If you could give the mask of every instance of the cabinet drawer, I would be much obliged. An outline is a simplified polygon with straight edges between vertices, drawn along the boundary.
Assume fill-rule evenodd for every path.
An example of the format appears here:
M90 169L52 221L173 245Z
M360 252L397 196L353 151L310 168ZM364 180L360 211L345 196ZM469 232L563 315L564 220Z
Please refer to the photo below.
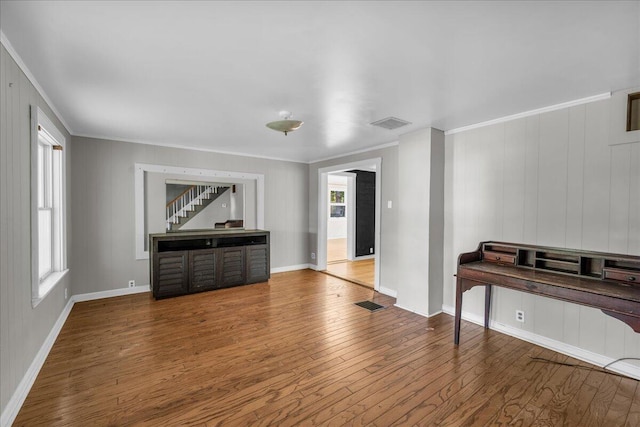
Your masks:
M516 255L505 253L489 251L486 251L482 254L485 261L500 263L507 264L516 264Z
M640 272L621 269L607 268L603 268L603 277L606 281L606 279L626 282L640 286Z

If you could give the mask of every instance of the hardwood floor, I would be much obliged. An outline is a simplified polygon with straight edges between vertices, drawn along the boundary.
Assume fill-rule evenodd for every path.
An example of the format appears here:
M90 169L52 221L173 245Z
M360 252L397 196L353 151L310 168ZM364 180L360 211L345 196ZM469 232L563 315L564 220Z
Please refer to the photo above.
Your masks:
M640 388L637 381L594 371L530 360L534 356L587 366L580 362L520 340L463 321L460 348L453 346L453 318L443 313L428 319L393 306L394 299L345 281L310 270L275 274L269 282L157 301L147 293L80 303L75 305L16 420L17 426L151 425L155 426L274 425L470 426L493 425L543 426L640 426ZM372 313L352 303L371 298L389 308Z
M345 279L366 287L373 289L375 285L374 259L361 260L357 261L347 261L347 238L342 239L327 239L327 267L325 272L336 277Z
M345 279L369 288L373 289L375 284L374 271L375 259L365 259L367 260L335 262L327 265L325 272L337 277Z
M347 238L339 238L335 239L327 239L327 263L338 262L342 262L347 260Z

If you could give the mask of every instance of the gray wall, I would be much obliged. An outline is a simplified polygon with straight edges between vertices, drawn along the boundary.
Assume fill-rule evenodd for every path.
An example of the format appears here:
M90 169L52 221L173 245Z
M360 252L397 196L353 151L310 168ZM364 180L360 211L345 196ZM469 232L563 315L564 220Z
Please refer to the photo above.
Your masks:
M610 100L604 100L446 136L445 205L444 304L452 308L455 301L455 280L456 257L460 253L474 250L481 240L495 240L640 255L640 143L609 146ZM498 322L613 358L640 355L640 336L625 324L594 309L503 289L495 289L491 317ZM483 300L482 288L476 288L465 293L463 309L481 317ZM515 322L515 309L525 310L525 323Z
M65 306L64 289L69 286L69 274L33 309L31 303L31 290L30 169L30 105L39 106L67 138L63 153L66 157L67 178L72 168L70 160L70 136L41 96L2 45L0 49L0 413L4 412L8 402ZM67 209L67 236L71 236L71 212ZM67 204L72 197L67 189ZM72 250L71 242L68 243L68 252Z
M102 291L126 287L128 280L134 279L138 285L149 285L148 260L136 260L135 252L134 197L134 163L142 163L264 174L265 178L265 228L271 231L271 268L292 266L307 263L308 230L308 168L306 164L246 157L80 137L74 137L72 184L71 191L74 195L72 206L74 218L74 250L71 255L74 263L71 273L74 294Z
M381 172L380 249L379 255L380 265L380 286L397 292L397 255L398 251L397 220L397 211L396 206L398 187L398 146L385 148L315 163L309 165L309 182L308 186L309 200L309 208L308 212L309 222L308 230L309 236L309 245L306 251L306 256L309 257L311 252L317 253L318 201L318 170L321 168L374 158L382 157ZM394 202L393 209L386 208L389 200ZM315 264L315 261L308 258L309 262Z

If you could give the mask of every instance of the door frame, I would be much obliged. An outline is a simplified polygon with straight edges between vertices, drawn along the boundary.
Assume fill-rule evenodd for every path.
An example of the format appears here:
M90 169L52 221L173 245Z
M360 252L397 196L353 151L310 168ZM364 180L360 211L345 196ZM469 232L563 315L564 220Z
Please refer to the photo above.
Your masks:
M328 200L327 196L328 186L328 174L338 172L345 172L353 169L364 168L369 168L374 164L376 175L375 208L375 228L374 281L374 290L379 291L380 285L380 224L381 202L381 178L382 172L381 168L382 160L380 157L363 160L330 166L318 169L318 211L317 234L317 269L321 271L327 269L327 232L328 210Z

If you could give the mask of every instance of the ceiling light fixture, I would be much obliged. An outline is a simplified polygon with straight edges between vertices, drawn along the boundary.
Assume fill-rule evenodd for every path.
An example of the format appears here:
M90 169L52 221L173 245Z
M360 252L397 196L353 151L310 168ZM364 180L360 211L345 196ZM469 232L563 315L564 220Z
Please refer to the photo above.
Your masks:
M267 127L274 130L282 132L286 135L290 132L299 129L304 122L297 120L291 120L292 113L288 111L280 111L279 116L280 114L281 120L270 122L266 124Z

